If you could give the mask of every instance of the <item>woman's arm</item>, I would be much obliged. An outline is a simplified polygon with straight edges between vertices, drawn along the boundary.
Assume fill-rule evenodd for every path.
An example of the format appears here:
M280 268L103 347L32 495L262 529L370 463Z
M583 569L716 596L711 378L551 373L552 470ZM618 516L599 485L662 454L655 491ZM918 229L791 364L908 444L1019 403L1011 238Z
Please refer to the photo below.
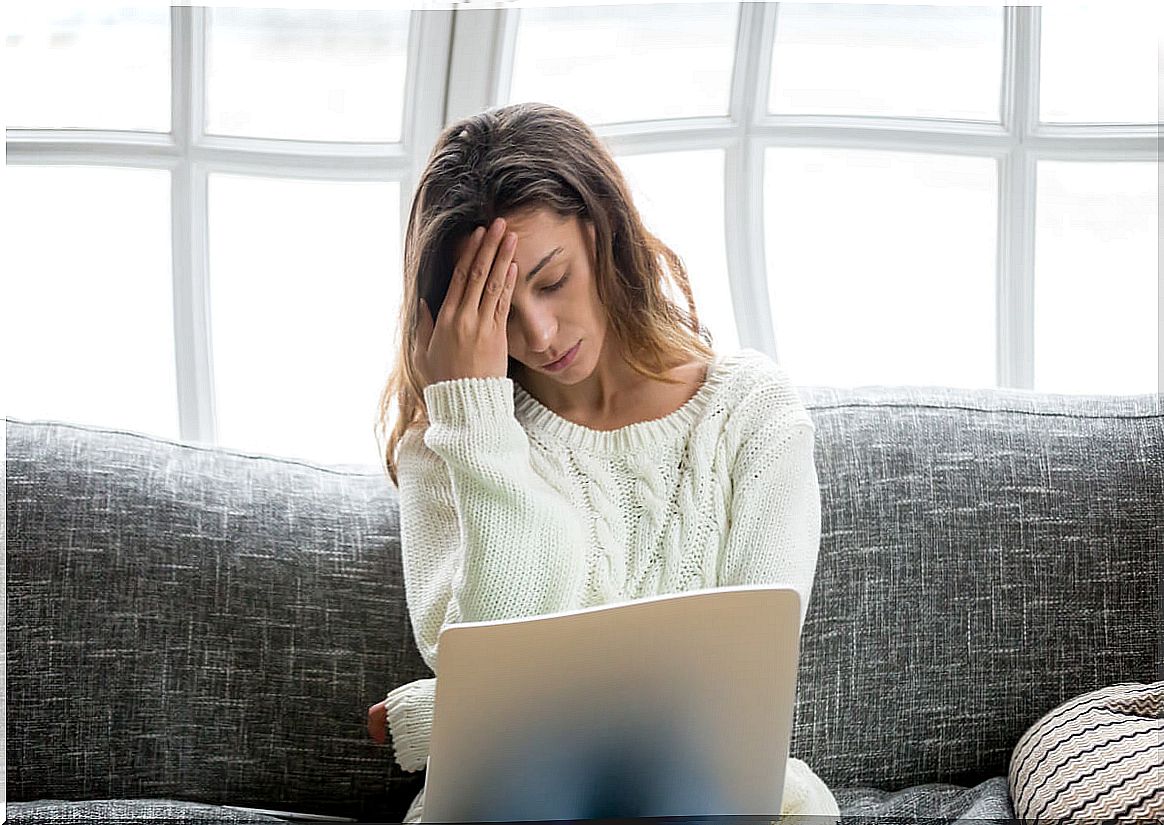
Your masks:
M388 730L391 737L396 761L403 770L410 772L425 769L431 738L436 678L427 678L412 681L393 689L382 703Z
M798 403L776 414L763 406L751 409L736 451L732 471L732 492L729 534L719 563L717 584L721 586L745 584L789 584L797 590L801 601L800 623L803 627L816 570L821 528L820 495L814 460L814 427L806 411Z
M421 444L415 432L402 439L400 457L400 500L401 538L406 592L418 648L435 673L437 634L447 624L539 615L580 607L585 591L587 534L579 512L531 468L528 438L513 414L513 384L509 378L469 378L440 382L424 389L430 422ZM427 483L412 483L413 468Z
M587 533L578 512L532 470L527 436L513 415L512 380L507 378L465 378L431 384L424 390L430 423L422 438L417 429L405 433L398 452L401 543L406 594L416 644L426 664L438 674L437 637L446 624L545 614L580 607L585 592ZM405 770L423 769L431 731L434 679L422 679L395 688L386 699L387 719L398 761Z
M741 410L732 470L731 524L725 550L720 560L718 585L788 583L800 594L800 624L803 628L816 571L821 529L820 493L814 458L814 429L813 422L785 378L776 384L759 390ZM839 820L839 808L832 792L804 761L789 756L784 781L781 815L788 817L819 817L822 824Z

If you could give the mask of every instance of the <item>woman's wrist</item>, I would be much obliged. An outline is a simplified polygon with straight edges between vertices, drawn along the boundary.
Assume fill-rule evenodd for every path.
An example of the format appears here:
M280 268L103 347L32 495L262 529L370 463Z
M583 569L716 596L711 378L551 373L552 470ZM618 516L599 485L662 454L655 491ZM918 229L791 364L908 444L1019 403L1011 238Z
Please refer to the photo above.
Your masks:
M512 419L514 414L513 383L508 377L489 377L485 378L465 378L436 382L427 386L424 391L424 397L430 423L437 423L452 426L501 419Z

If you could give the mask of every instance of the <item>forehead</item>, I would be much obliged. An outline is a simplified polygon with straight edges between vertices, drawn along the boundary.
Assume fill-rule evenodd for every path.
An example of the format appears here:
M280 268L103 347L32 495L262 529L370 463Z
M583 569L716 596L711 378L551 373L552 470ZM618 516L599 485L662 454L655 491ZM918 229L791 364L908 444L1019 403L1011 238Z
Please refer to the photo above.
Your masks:
M508 229L517 233L519 238L541 236L563 240L573 237L577 230L578 220L573 216L563 218L550 210L542 209L531 211L525 211L504 216L506 220Z
M564 218L547 209L538 209L519 212L503 216L506 222L506 230L517 233L519 243L517 254L519 259L529 256L540 256L558 246L562 246L566 252L571 251L580 237L580 223L576 217L571 216ZM467 235L458 240L455 246L455 253L458 258L462 255L471 237Z

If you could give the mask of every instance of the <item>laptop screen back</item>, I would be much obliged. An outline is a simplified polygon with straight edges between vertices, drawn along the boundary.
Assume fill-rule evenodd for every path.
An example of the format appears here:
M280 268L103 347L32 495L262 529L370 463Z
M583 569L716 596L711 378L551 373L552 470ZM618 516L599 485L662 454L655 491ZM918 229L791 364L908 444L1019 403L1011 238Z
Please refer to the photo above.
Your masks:
M549 616L449 626L440 634L435 712L425 793L424 822L452 822L660 816L778 816L791 727L798 649L799 598L787 587L745 586L662 596Z

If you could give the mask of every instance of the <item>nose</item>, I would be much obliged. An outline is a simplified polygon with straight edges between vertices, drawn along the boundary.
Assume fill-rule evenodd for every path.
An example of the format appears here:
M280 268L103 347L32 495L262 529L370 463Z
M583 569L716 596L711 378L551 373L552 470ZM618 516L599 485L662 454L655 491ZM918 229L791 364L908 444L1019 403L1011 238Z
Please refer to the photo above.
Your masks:
M514 351L514 337L535 362L541 363L550 361L550 351L557 342L557 321L553 313L547 311L529 310L522 310L514 306L510 320L510 349Z

